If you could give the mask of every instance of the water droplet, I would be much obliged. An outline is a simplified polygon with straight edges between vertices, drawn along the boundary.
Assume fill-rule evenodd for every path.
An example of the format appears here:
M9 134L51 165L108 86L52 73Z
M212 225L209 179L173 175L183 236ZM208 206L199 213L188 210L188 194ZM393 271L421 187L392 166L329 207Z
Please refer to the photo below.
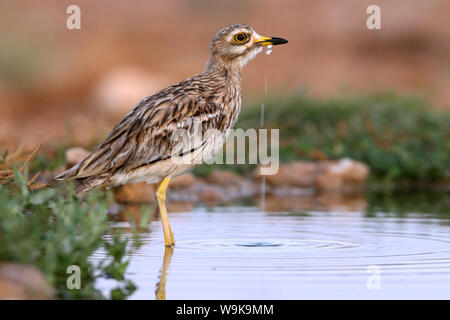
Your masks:
M270 55L272 51L272 45L268 45L266 48L266 55Z

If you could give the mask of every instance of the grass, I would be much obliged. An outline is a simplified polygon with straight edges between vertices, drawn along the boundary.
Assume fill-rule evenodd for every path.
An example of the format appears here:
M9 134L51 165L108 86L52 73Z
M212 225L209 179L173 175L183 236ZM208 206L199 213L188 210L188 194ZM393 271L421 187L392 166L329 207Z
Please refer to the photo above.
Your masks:
M402 97L389 93L382 94L331 98L331 99L315 99L301 94L292 96L276 96L265 101L265 117L264 126L269 129L280 129L280 162L286 162L296 160L338 159L348 157L364 162L370 166L373 179L379 182L437 182L448 181L450 177L450 113L435 111L427 107L423 100L415 97ZM244 108L237 126L246 129L260 127L261 104L257 102ZM197 174L204 175L213 170L215 166L208 168L198 168ZM242 172L250 170L250 166L235 169Z
M134 237L122 235L120 230L115 230L113 223L107 218L107 210L112 201L112 193L91 191L83 201L77 198L70 185L62 185L55 188L48 187L32 189L27 173L27 167L22 166L21 169L13 169L13 174L0 184L0 262L14 262L32 265L40 269L47 280L55 289L57 299L125 299L135 290L135 285L125 277L129 261L129 255L140 246L138 234L134 232ZM69 276L66 269L72 265L79 266L81 273L81 289L68 289L66 282ZM96 288L96 280L101 277L107 277L115 280L117 285L107 296ZM101 261L93 262L90 257L96 250L102 250L106 253ZM144 210L144 214L149 214L149 210ZM7 173L12 170L2 170ZM36 164L30 163L30 167Z

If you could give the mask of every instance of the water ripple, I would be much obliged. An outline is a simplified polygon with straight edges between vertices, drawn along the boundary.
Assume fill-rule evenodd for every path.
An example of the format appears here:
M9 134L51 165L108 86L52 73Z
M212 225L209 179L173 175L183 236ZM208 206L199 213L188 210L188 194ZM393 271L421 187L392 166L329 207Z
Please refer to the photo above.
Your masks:
M450 298L450 227L438 219L396 218L366 218L361 213L343 214L313 212L306 216L279 215L253 211L223 210L219 208L211 212L201 211L170 215L176 241L175 249L164 249L160 224L152 224L150 232L143 238L144 246L131 259L130 274L139 288L133 298L154 299L155 286L160 295L164 288L164 297L178 299L219 299L224 298L249 299L355 298ZM373 269L380 271L382 288L379 292L368 290L367 281ZM95 257L102 256L100 251Z

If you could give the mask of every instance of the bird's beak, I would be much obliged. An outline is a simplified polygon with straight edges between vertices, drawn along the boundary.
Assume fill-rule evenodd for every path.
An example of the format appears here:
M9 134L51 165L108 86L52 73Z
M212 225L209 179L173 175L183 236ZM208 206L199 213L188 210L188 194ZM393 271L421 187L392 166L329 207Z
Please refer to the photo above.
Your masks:
M259 38L254 41L255 44L259 44L264 46L271 45L278 45L288 43L288 40L282 38L274 37L269 37L259 36Z

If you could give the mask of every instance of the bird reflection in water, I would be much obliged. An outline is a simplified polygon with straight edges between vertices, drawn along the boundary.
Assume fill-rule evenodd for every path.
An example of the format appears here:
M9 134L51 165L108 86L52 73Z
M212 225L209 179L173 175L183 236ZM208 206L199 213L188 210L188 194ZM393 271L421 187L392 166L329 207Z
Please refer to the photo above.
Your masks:
M156 300L165 300L166 298L166 280L167 272L170 264L171 256L172 258L174 248L172 247L165 247L164 257L162 267L160 271L159 280L157 284L156 285L155 296Z

